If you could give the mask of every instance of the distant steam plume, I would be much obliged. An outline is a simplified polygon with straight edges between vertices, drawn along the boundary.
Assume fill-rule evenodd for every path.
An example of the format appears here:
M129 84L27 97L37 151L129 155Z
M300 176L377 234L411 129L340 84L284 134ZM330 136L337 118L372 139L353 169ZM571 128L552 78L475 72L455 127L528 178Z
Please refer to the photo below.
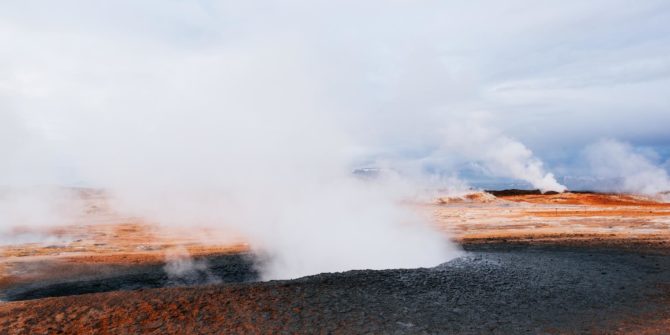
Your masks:
M598 187L606 191L629 192L655 196L662 192L670 191L670 177L663 167L655 163L641 152L636 150L630 144L613 139L603 139L591 145L585 149L584 154L595 177L606 182Z
M522 143L493 128L486 126L482 122L469 121L465 122L455 122L446 128L443 145L434 157L442 157L442 159L458 159L477 162L481 163L489 174L499 177L513 178L525 181L544 192L551 191L564 192L566 187L557 182L553 174L546 171L541 160L534 156L533 152Z

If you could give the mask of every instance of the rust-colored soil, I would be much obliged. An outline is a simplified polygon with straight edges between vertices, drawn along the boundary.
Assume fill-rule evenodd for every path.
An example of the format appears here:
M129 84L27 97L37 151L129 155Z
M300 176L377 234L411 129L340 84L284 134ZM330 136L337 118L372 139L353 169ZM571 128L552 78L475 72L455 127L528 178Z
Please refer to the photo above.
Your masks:
M564 193L546 195L538 194L516 195L500 197L493 201L488 200L451 203L440 201L426 207L432 210L435 224L457 241L461 243L486 243L504 241L520 243L581 245L586 246L641 247L645 246L655 249L664 249L670 245L670 204L656 201L649 198L629 195Z
M670 203L659 202L647 197L622 194L581 193L576 193L567 192L556 194L540 194L518 195L499 197L508 201L541 204L549 205L553 204L572 205L601 206L609 207L610 206L626 206L670 208Z
M435 226L457 242L465 244L506 241L518 243L624 247L664 249L670 245L670 204L658 202L648 198L630 195L566 193L545 195L537 194L514 195L497 198L489 194L480 192L457 197L441 197L433 204L417 205L418 210L433 214ZM50 234L69 237L69 241L51 244L40 243L0 246L0 288L18 282L38 281L45 275L55 279L59 274L70 275L79 271L84 274L94 271L96 264L126 266L136 264L161 262L166 251L179 245L195 256L247 251L249 247L241 236L231 232L212 231L191 229L185 230L174 227L163 227L133 218L121 217L101 203L99 198L96 203L83 220L71 226L52 228Z
M165 252L176 247L183 248L193 256L198 256L233 253L248 251L248 245L237 236L232 235L222 244L201 243L197 234L185 234L180 231L140 222L134 219L119 218L118 223L93 224L68 227L59 227L54 234L76 237L73 241L53 244L37 243L18 245L0 246L0 289L14 284L34 282L46 279L53 280L76 276L95 275L102 268L98 265L105 265L109 269L119 269L135 265L165 261Z
M416 206L419 210L432 214L434 225L460 244L498 243L553 244L576 246L600 246L641 250L670 251L670 204L657 202L652 199L628 195L582 194L565 193L548 195L531 194L495 197L485 194L467 195L460 200L453 198ZM160 334L168 332L185 334L194 329L227 329L237 334L258 331L255 322L262 310L253 299L254 290L186 289L174 288L132 292L112 292L103 294L44 299L33 301L0 304L0 328L10 333L19 333L24 325L37 333L49 333L49 327L57 323L65 333L99 333L118 334L143 332ZM124 218L105 211L103 224L90 219L91 224L77 224L52 230L53 235L74 237L66 242L50 245L36 243L0 247L0 289L17 283L38 281L48 277L93 273L99 264L123 266L163 261L166 250L183 245L193 256L245 251L249 248L240 235L217 232L223 243L203 242L202 236L212 235L207 232L196 233L161 227L132 218ZM670 325L670 321L662 317L646 326L637 320L624 320L623 332L662 334ZM247 315L249 319L227 318L231 313ZM203 325L216 325L226 328L197 328Z
M257 298L255 296L262 288L256 290L222 289L208 287L200 289L177 288L123 292L113 292L18 302L0 305L0 328L5 330L7 334L45 334L53 332L56 328L63 334L217 334L224 330L234 334L259 333L255 318L260 318ZM247 319L230 318L231 313ZM281 324L282 320L276 320L276 324Z

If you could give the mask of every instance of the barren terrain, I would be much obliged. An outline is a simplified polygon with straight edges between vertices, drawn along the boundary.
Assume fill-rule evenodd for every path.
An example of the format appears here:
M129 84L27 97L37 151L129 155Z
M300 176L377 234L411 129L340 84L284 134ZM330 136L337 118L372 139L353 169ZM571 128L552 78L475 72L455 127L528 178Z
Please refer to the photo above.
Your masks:
M458 242L465 244L506 241L517 243L598 246L614 246L624 248L651 248L657 250L666 249L670 244L670 203L662 203L648 197L614 194L574 193L567 192L560 194L537 195L535 194L492 197L485 193L477 193L464 198L440 198L437 204L427 206L433 213L436 223L442 229L451 233Z
M420 210L433 216L433 224L467 250L465 256L432 269L363 271L319 275L296 280L256 283L252 257L247 257L250 248L240 236L230 233L225 244L202 243L208 232L185 232L117 215L100 205L76 225L51 229L57 241L0 246L0 299L13 301L0 304L0 330L12 334L55 333L187 333L253 333L284 332L461 333L665 333L670 319L669 299L670 262L666 260L670 237L670 204L632 195L577 193L549 194L503 194L475 193L460 197L442 197L433 203L414 205ZM166 252L176 247L183 247L196 259L206 260L216 277L223 280L203 286L167 287L208 283L200 280L175 283L162 272ZM113 292L78 295L78 293Z

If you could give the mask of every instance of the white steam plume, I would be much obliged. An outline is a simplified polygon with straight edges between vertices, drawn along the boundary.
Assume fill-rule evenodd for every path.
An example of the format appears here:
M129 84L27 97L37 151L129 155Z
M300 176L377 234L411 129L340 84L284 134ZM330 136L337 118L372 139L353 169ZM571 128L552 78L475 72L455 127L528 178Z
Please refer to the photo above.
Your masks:
M104 190L111 196L113 209L166 225L218 228L244 234L254 248L270 258L263 270L264 278L289 278L326 271L339 271L357 268L386 268L434 266L458 254L446 238L428 226L428 220L400 203L407 195L405 186L393 181L364 182L350 174L358 146L337 116L348 107L348 91L332 90L330 61L298 32L260 21L257 28L246 27L223 42L187 47L154 36L145 41L121 38L113 33L79 27L72 31L59 26L49 33L9 21L0 38L11 52L2 56L11 59L6 87L11 88L11 101L1 110L11 116L22 115L24 120L10 130L26 128L26 135L18 132L9 138L18 143L34 135L42 141L38 151L12 147L9 153L26 152L31 159L19 160L18 172L33 166L32 158L54 157L47 171L25 172L26 178L11 178L21 188L33 183L50 185L54 180L66 184L73 179ZM62 163L76 177L50 176ZM0 223L4 227L23 223L10 218ZM55 217L43 219L52 224ZM10 203L11 210L21 210Z
M606 191L629 192L655 196L662 192L670 191L670 177L665 169L640 152L635 150L630 144L613 139L603 139L589 146L583 151L592 171L598 179L609 181L609 185L601 185L601 189Z
M457 159L478 162L484 166L489 174L499 177L505 177L514 178L526 181L543 192L550 191L564 192L566 187L557 182L553 174L545 171L542 161L534 156L533 152L522 143L493 128L485 126L482 122L467 121L452 123L445 131L445 139L439 151L434 154L432 158L451 159Z
M165 265L163 269L166 273L168 277L168 281L172 284L187 284L218 283L222 280L211 272L208 264L206 260L194 260L186 248L179 246L165 251Z

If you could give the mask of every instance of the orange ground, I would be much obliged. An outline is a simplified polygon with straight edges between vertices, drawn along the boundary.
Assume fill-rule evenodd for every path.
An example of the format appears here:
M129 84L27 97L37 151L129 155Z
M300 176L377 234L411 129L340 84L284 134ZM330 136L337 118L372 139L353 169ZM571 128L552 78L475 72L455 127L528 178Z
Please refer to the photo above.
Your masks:
M546 244L595 245L631 248L650 248L656 250L670 250L670 204L657 202L647 198L623 195L584 194L530 195L501 197L497 198L485 193L477 193L458 198L442 198L433 203L416 205L418 209L432 214L436 227L461 244L500 242ZM158 262L164 259L164 251L175 246L184 246L192 255L201 255L245 251L249 248L240 237L232 234L225 238L225 243L203 243L202 236L210 236L212 232L160 228L136 219L120 217L108 210L98 208L85 220L70 226L50 230L53 235L71 237L69 241L52 244L28 244L0 247L0 289L12 283L37 281L46 274L53 279L59 275L70 276L74 273L86 274L97 271L99 264L124 266L146 262ZM660 334L670 321L662 319L651 324L635 320L625 320L624 332ZM12 303L2 308L19 308L25 303Z
M502 240L526 243L547 243L626 246L647 246L655 249L670 246L670 203L661 203L649 198L625 195L563 193L554 195L530 195L493 198L482 196L471 196L465 200L453 199L441 199L435 204L426 207L432 211L436 224L442 229L449 232L461 243L482 243Z
M71 225L46 229L40 233L53 237L51 241L36 243L28 243L13 245L0 245L0 289L13 283L38 281L44 276L55 279L77 275L95 274L101 268L95 265L105 264L112 271L113 269L143 263L156 263L164 261L166 251L176 247L183 248L193 256L229 253L247 251L249 247L239 235L229 232L224 234L203 229L164 227L142 221L136 218L121 216L100 203L100 199L92 198L91 208L86 215Z
M433 203L416 205L419 210L432 213L435 225L458 243L482 243L502 241L521 243L553 243L577 245L608 245L622 247L649 247L660 250L670 246L670 203L660 203L648 198L628 195L586 194L567 193L552 195L533 195L494 197L485 193L474 193L461 197L441 198ZM41 243L0 246L0 288L11 282L37 280L46 270L53 279L54 274L88 270L80 264L116 264L120 266L148 262L163 261L165 250L181 245L194 255L200 255L246 251L249 247L239 235L202 230L167 228L146 223L134 218L121 217L98 203L85 220L71 226L51 229L50 234L71 237L67 242L49 244ZM54 271L54 267L70 271ZM205 237L216 236L208 242Z

